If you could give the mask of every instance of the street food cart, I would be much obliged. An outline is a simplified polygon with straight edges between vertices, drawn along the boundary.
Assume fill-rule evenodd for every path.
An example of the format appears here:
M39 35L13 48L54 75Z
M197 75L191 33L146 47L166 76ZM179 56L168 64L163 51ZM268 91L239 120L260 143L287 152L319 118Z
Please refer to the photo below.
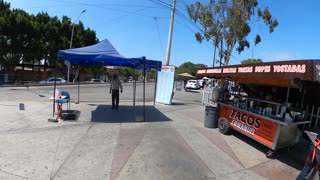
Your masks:
M291 61L284 61L263 63L234 65L228 66L200 69L196 72L198 77L208 77L218 79L220 84L213 90L219 92L219 97L217 102L211 101L219 104L220 112L218 123L219 132L226 134L232 129L237 131L245 135L270 148L266 156L271 156L277 150L295 145L303 135L304 130L313 128L318 126L318 121L320 114L320 97L317 92L320 92L320 60L295 60Z

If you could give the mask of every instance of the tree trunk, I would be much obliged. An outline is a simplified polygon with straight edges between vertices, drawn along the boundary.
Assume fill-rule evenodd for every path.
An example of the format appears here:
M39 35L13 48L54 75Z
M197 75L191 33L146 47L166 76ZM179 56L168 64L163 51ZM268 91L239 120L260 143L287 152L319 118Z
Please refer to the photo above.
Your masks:
M221 40L220 56L220 68L222 64L223 52L223 37Z
M44 64L44 72L46 72L47 60L46 56L45 58L44 61L45 59Z
M215 42L214 45L214 52L213 63L212 67L216 66L215 65L215 61L216 53L216 49L217 47Z

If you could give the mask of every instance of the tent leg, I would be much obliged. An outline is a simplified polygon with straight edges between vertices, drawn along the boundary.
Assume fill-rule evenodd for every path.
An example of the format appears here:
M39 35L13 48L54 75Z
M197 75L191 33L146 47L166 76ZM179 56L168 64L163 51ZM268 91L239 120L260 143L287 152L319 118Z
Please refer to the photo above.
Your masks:
M155 104L156 95L157 87L157 77L158 79L157 75L158 71L156 69L155 80L155 85L154 94L153 103L153 107Z
M78 69L79 67L78 80L78 92L77 101L76 99L75 104L79 104L80 92L80 64L79 66Z
M136 81L135 77L134 78L133 91L133 106L135 106L136 96ZM134 76L135 76L136 72L136 69L134 69Z
M53 112L52 117L49 117L48 120L50 122L58 122L57 116L55 119L55 101L56 93L55 95L56 89L56 75L55 77L54 85L53 96Z
M144 66L143 77L144 75L143 82L143 121L145 121L145 86L146 78L145 80L146 76L146 68L145 63L146 59L147 58L143 57Z
M54 117L54 115L56 107L56 89L57 87L56 76L54 77L53 92L53 106L52 113L52 117Z
M56 76L55 78L54 84L53 97L53 112L52 117L54 117L55 111L55 99L56 93L55 95L56 90L55 92L56 88Z

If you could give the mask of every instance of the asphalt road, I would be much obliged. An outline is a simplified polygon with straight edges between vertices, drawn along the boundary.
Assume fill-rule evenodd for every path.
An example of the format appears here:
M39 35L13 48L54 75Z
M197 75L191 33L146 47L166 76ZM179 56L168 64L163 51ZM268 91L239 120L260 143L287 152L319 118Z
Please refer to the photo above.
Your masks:
M96 84L80 84L79 91L79 98L80 102L111 102L111 94L109 93L110 87L110 83L98 83ZM46 86L30 86L29 89L26 87L4 87L3 91L8 90L6 95L12 96L10 94L12 93L19 96L19 94L13 92L21 92L25 90L30 91L31 93L47 100L50 96L54 95L53 94L54 85L48 85ZM134 95L133 83L123 83L123 92L120 96L120 101L133 101ZM71 101L75 101L78 100L78 85L65 85L57 84L57 89L69 91L71 95ZM146 102L151 102L154 98L154 94L155 84L153 83L145 83L145 98ZM143 102L143 83L137 83L136 88L136 102ZM1 93L1 86L0 91ZM14 98L16 97L11 97Z
M45 86L33 86L27 87L7 86L0 86L1 100L17 100L21 99L45 102L53 95L53 91L54 89L53 85L47 85ZM90 102L104 104L111 102L111 94L109 94L110 84L108 83L97 83L93 84L80 84L79 91L79 98L80 102ZM202 96L201 90L196 90L187 92L174 90L173 104L185 103L190 104L201 104L201 100ZM123 92L120 96L120 104L123 102L129 103L134 101L134 90L133 83L123 83ZM78 85L65 85L57 84L57 88L60 90L65 90L70 92L71 96L71 101L73 102L78 100ZM154 98L155 84L150 82L145 84L145 102L153 102ZM136 89L135 98L136 102L143 102L143 83L136 83Z

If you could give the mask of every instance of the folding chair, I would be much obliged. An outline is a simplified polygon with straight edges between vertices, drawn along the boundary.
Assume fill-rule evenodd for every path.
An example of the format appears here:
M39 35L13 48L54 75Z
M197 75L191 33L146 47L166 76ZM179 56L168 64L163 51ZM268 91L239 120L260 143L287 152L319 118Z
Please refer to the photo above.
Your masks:
M63 104L65 104L66 102L67 106L67 110L70 110L71 106L70 108L70 93L67 91L61 91L61 95L66 97L63 99L56 99L56 103Z

